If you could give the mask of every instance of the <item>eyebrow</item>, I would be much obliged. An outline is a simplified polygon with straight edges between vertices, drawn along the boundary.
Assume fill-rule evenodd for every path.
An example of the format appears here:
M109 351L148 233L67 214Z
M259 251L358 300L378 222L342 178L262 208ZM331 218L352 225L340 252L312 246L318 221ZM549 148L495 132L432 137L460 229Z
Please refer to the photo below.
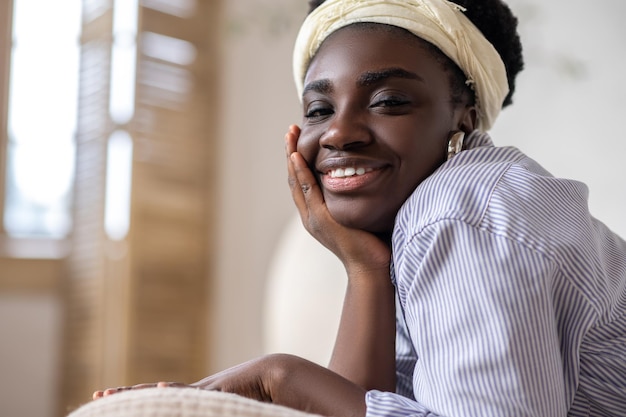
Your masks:
M393 67L374 71L368 71L361 74L358 78L356 84L360 87L368 86L392 78L412 79L422 81L424 79L417 74L400 68ZM302 94L303 96L310 91L326 94L332 93L333 89L333 83L328 79L322 79L313 81L305 86Z
M303 97L307 92L312 91L324 94L330 94L333 90L333 86L331 81L327 79L319 79L321 80L316 80L306 85L302 92Z
M417 74L400 68L393 67L374 71L368 71L360 75L357 81L357 86L368 86L390 78L395 78L412 79L422 81L424 79Z

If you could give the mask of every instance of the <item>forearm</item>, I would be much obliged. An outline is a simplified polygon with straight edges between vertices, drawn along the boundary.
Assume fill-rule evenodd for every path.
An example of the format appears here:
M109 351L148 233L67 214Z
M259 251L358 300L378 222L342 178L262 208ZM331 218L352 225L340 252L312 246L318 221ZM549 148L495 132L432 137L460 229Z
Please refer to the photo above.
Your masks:
M280 354L272 356L271 360L275 363L271 367L271 375L269 381L269 389L272 402L278 404L305 411L331 417L364 417L366 412L365 399L366 390L328 369L307 360L291 355Z
M363 388L367 390L374 389L385 391L395 391L395 309L394 288L389 277L388 269L377 272L364 272L350 273L338 332L329 368Z
M346 226L337 222L330 213L317 179L302 156L297 152L296 145L300 132L298 127L292 126L285 138L290 188L304 226L311 235L332 252L342 261L348 273L348 285L337 338L329 368L365 389L378 389L391 391L395 390L395 309L394 290L390 281L389 270L391 255L389 236Z

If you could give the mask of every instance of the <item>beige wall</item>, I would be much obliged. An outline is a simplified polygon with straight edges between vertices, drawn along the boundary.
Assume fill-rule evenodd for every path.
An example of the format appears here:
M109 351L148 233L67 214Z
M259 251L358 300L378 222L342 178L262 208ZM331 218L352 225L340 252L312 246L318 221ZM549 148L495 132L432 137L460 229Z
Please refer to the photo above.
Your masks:
M626 34L622 18L626 13L626 3L622 0L601 0L590 3L584 0L560 0L547 2L542 0L507 0L520 19L520 30L525 50L526 69L520 75L514 105L502 113L492 132L497 144L517 146L541 163L555 175L579 180L587 184L590 190L590 212L626 238L626 165L622 162L626 151L623 117L626 112L626 85L623 80L626 69L626 49L623 44Z
M29 294L13 293L0 294L0 332L2 341L0 343L0 414L9 417L13 416L54 417L58 401L58 381L62 323L61 307L59 298L53 294Z
M62 308L60 296L60 287L62 268L59 259L50 259L6 258L7 253L12 253L0 238L0 415L5 416L54 417L58 403L58 382L60 367L62 332Z
M226 14L223 47L221 103L223 112L219 174L222 174L219 207L219 254L216 274L217 280L211 300L214 310L213 336L209 342L215 353L211 367L216 370L262 353L262 296L272 252L287 220L294 211L287 185L283 138L289 124L300 122L299 104L293 85L291 71L291 51L297 28L306 13L306 2L290 0L228 0L224 5Z

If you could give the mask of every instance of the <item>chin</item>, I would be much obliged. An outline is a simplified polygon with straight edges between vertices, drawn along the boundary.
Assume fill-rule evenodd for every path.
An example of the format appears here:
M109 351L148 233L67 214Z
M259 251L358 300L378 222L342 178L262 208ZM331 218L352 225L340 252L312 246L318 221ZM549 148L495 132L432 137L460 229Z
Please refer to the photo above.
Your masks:
M329 209L332 216L339 224L349 228L363 230L378 235L386 235L391 234L394 222L392 217L391 221L386 221L372 216L373 212L365 210L365 213L360 213L354 210L345 212L345 210L335 211Z

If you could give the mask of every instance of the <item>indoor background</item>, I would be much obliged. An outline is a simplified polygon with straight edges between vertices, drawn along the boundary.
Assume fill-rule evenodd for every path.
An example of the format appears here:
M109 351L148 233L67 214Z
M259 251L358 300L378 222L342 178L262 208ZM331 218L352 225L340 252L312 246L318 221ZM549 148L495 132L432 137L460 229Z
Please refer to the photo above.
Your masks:
M191 381L266 352L289 351L323 363L328 357L340 307L344 279L340 266L300 228L288 191L282 139L289 124L298 123L301 116L291 74L291 47L306 10L306 0L76 0L78 10L55 13L61 2L29 0L0 0L0 252L0 415L10 417L59 417L89 399L91 392L104 387L162 380ZM518 146L554 174L587 183L591 212L620 234L626 237L626 141L622 132L626 103L626 51L624 47L626 3L621 0L508 0L519 19L527 69L519 76L514 105L503 112L491 132L496 144ZM54 36L68 32L76 70L55 72L64 48ZM20 45L40 46L39 60L14 71ZM16 39L16 12L30 11L32 28ZM76 112L64 126L53 114L64 103ZM61 79L76 86L60 89ZM51 181L65 179L70 188Z

